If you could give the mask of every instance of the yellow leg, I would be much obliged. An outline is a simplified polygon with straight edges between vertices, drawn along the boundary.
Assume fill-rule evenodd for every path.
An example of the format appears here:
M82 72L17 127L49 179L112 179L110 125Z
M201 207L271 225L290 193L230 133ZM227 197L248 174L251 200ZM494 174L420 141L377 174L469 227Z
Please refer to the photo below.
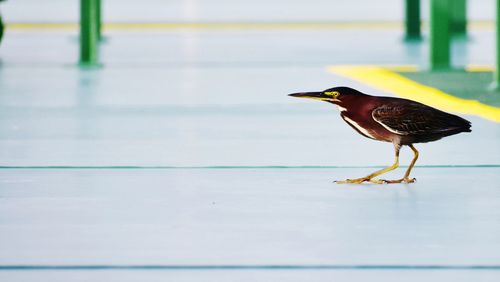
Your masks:
M419 156L419 153L413 145L409 145L409 146L412 150L414 153L414 157L411 162L403 178L396 180L380 180L383 181L385 183L412 183L416 181L416 179L414 178L409 178L410 173L416 162Z
M358 184L364 182L370 182L378 184L388 183L382 180L378 180L372 179L378 176L393 170L397 168L399 165L399 157L400 145L396 144L394 144L395 150L395 160L393 164L389 167L379 170L365 177L354 179L349 179L341 181L335 181L335 183L340 184L346 184L351 183Z

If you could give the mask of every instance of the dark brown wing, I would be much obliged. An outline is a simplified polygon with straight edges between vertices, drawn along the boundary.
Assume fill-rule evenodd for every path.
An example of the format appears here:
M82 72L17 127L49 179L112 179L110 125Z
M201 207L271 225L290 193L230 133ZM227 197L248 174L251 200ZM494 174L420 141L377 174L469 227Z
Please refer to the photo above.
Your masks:
M462 118L413 101L402 99L398 99L383 105L373 110L372 115L373 119L390 131L397 134L404 135L440 135L445 136L466 131L470 131L470 122Z

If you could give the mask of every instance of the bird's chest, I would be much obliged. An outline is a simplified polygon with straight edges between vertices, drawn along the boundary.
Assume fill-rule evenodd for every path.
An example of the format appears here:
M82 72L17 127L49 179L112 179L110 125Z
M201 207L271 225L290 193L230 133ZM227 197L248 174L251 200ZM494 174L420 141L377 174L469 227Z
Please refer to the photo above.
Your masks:
M359 133L365 137L377 140L392 142L392 139L389 133L375 121L373 119L371 115L359 113L355 114L349 112L341 109L341 116L343 120Z

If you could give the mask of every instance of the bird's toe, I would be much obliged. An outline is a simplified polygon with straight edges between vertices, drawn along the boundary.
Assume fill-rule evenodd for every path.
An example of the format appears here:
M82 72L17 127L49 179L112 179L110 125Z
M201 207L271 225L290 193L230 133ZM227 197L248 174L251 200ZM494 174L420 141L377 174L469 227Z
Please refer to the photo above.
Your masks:
M364 178L360 178L356 179L352 179L340 180L333 181L337 184L360 184L366 181L370 181L370 179Z
M344 180L334 180L333 182L337 184L347 184L352 183L352 180L351 179L348 179Z
M402 181L405 183L412 183L416 182L416 178L406 178Z
M388 183L387 180L379 179L371 179L369 180L371 183L378 184L386 184Z

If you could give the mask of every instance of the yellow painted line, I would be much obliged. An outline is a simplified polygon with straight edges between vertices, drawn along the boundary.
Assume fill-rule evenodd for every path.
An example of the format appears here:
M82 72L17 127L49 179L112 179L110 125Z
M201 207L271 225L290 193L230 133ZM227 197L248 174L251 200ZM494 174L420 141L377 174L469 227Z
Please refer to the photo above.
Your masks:
M465 67L465 70L468 72L491 72L495 71L495 68L493 66L489 65L484 65L470 64Z
M392 71L399 72L417 72L420 70L418 66L416 65L384 65L384 68Z
M5 25L7 30L43 30L47 29L56 30L76 30L80 27L77 23L6 23Z
M187 29L252 29L402 29L402 23L398 22L393 22L368 21L364 22L275 22L199 22L147 23L104 23L103 28L109 30L164 30ZM7 28L14 30L62 29L63 30L74 30L78 29L78 23L7 23Z
M453 96L435 88L424 85L404 77L388 69L376 66L329 66L328 71L335 74L347 77L378 89L395 94L400 97L410 99L442 110L477 116L500 123L500 108L478 102L480 101L463 99Z
M116 30L125 29L123 30L132 29L160 29L213 29L246 29L393 29L402 28L401 23L389 22L283 22L273 23L245 22L241 23L235 22L229 22L227 23L108 23L105 27Z
M252 29L326 29L340 30L357 29L375 30L380 29L403 29L403 23L399 21L364 21L342 22L317 22L312 21L308 22L119 22L103 23L103 29L108 30L165 30L188 29L204 30L233 29L239 30ZM6 24L8 29L15 30L78 30L78 22L58 23L36 22L12 22ZM474 29L494 29L494 21L474 21L469 23L469 28ZM422 27L426 28L427 24L423 22Z
M493 21L484 20L482 21L471 21L467 24L467 28L469 29L478 30L493 30L495 27L495 22Z

